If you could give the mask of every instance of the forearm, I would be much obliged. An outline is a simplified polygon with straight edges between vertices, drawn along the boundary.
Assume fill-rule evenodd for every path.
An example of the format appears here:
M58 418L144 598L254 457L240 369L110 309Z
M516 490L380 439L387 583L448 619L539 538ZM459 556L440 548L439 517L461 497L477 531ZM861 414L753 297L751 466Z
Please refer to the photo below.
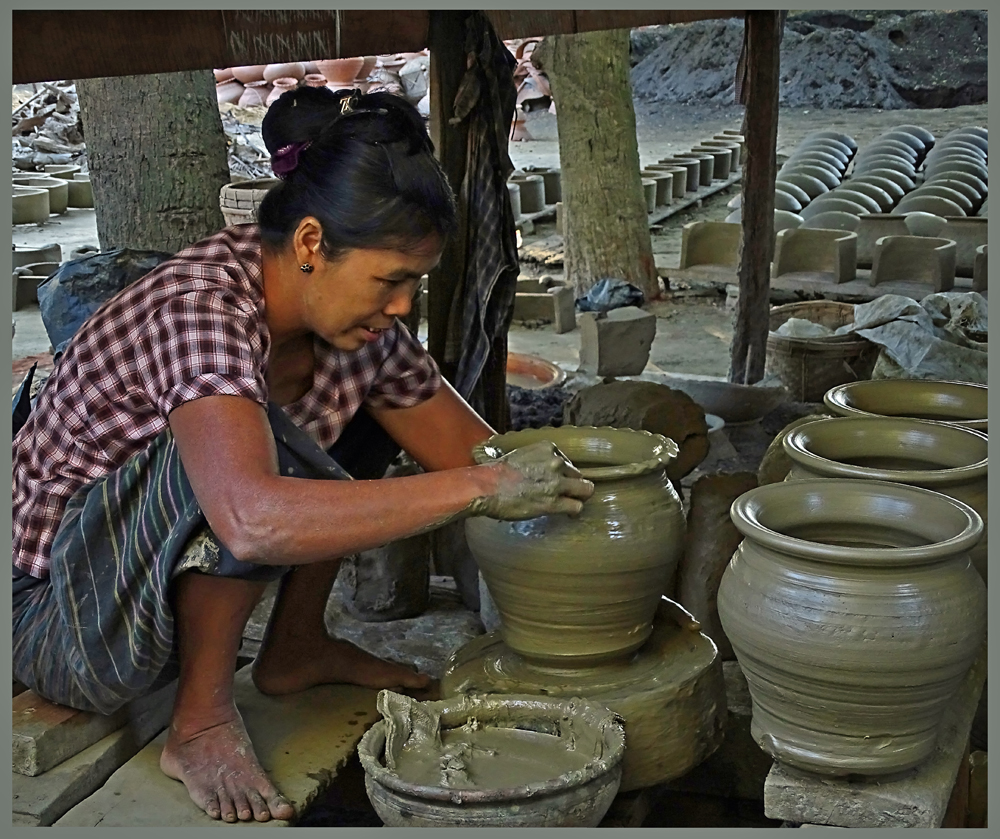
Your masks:
M240 560L269 565L299 565L332 559L375 547L434 528L464 513L476 499L491 494L496 484L489 467L470 467L414 476L368 481L312 480L275 476L245 495L235 492L231 509L218 515L219 522L208 521L218 537Z

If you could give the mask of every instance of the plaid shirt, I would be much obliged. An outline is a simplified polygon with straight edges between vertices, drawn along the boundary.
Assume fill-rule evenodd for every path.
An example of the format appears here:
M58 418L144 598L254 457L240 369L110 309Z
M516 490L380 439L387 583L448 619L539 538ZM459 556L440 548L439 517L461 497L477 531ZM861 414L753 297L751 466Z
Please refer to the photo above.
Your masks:
M207 395L235 395L266 405L269 397L265 379L271 340L265 318L259 230L253 224L228 228L182 251L104 304L79 330L56 365L24 427L13 440L13 565L36 577L47 577L50 549L68 499L79 487L118 468L168 426L167 417L176 406ZM284 407L291 419L325 448L331 447L360 406L411 407L431 397L442 384L438 368L416 339L398 322L379 339L354 352L342 352L316 337L313 387L301 400Z

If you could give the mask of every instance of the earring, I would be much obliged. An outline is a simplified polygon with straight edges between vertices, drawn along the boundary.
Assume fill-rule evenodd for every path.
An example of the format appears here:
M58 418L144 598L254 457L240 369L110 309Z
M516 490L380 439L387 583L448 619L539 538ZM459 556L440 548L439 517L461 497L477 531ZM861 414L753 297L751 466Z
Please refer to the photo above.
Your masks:
M304 263L300 266L300 270L304 273L312 273L314 269L313 265L309 263Z

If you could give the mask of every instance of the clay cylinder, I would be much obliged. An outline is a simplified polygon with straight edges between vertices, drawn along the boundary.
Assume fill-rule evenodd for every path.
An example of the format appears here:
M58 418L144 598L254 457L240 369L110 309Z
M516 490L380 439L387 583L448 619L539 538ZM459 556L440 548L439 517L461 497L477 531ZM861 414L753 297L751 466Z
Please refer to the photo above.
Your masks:
M514 220L517 221L521 216L521 194L520 185L511 181L507 181L507 187L511 203L512 211Z
M545 208L544 182L541 175L526 174L521 176L515 175L510 180L520 186L520 208L522 213L535 213Z
M692 152L711 155L713 161L712 174L712 180L723 180L729 177L730 165L732 154L728 148L722 149L705 146L692 147Z
M968 552L981 537L982 520L971 507L939 493L900 484L859 480L819 480L774 483L744 493L733 505L730 516L744 538L723 575L718 594L719 617L747 680L752 701L751 734L761 748L779 761L810 772L827 775L879 775L905 771L920 764L933 753L943 715L978 656L986 633L987 588L969 561Z
M561 188L561 171L558 169L549 169L539 173L544 180L545 202L548 205L552 205L562 201Z
M673 175L663 170L643 170L639 173L643 179L651 179L655 181L655 206L664 206L672 203L673 199Z
M840 416L882 416L932 420L988 432L988 386L973 383L930 380L884 379L846 383L832 388L824 394L823 401L831 412Z
M500 615L505 643L524 658L552 666L583 666L621 658L640 648L651 634L654 613L676 569L683 547L685 523L679 498L666 474L666 465L678 454L676 443L660 435L626 429L561 426L499 434L473 450L477 463L491 463L514 449L541 441L553 442L595 485L594 495L585 502L580 516L552 515L514 523L477 516L466 521L467 540Z
M653 213L656 207L657 181L651 178L642 178L641 182L643 189L647 212Z
M703 164L702 159L698 157L685 155L663 160L660 162L672 165L680 165L685 167L688 173L686 187L686 192L697 192L702 182L702 176ZM709 165L706 161L705 166Z
M896 418L839 417L818 420L804 424L790 431L783 440L783 447L792 464L787 480L801 480L822 478L881 480L917 486L942 493L970 505L984 519L981 540L970 550L970 560L987 582L987 495L988 437L980 432L933 422Z

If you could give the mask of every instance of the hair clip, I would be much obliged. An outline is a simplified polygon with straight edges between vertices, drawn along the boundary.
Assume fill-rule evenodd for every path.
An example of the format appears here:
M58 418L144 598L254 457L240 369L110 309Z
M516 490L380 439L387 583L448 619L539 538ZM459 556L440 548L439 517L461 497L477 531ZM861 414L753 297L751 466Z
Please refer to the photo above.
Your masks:
M271 165L273 173L280 179L284 179L295 170L298 164L300 154L311 145L311 141L292 143L278 149L271 157Z

